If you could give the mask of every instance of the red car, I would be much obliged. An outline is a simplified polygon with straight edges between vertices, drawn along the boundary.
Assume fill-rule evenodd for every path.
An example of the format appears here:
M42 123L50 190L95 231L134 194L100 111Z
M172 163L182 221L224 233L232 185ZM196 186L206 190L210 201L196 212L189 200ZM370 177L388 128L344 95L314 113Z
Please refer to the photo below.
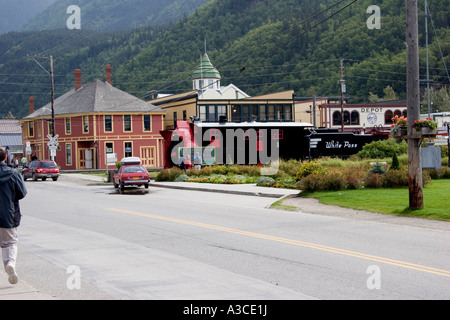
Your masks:
M51 178L53 181L57 181L59 176L59 169L57 165L54 161L48 160L36 160L29 163L28 167L24 168L22 171L22 175L25 182L28 178L32 178L35 182L36 181L41 178L44 182L47 178Z
M117 172L113 176L113 182L115 189L120 187L120 191L124 191L125 186L143 186L147 189L149 185L150 180L150 176L147 169L142 166L139 158L134 157L122 158L121 164Z

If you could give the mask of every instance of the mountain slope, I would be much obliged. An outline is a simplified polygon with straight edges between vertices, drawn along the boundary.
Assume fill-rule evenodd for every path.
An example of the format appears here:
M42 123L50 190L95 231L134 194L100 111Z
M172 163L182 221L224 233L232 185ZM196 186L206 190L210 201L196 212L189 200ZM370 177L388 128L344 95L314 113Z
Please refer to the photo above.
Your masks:
M175 21L190 13L208 0L100 0L56 0L56 2L46 10L37 16L29 23L24 28L25 31L36 30L49 30L53 29L66 28L66 22L72 14L67 12L67 8L72 5L76 5L80 7L81 15L81 28L84 29L104 31L117 30L127 30L138 27L148 25L155 25Z
M367 102L371 94L381 96L389 85L400 98L404 98L406 80L405 17L404 0L386 0L380 5L382 16L381 29L368 30L366 22L369 16L366 11L372 0L361 0L344 9L352 0L343 1L343 5L324 10L339 1L325 0L320 2L313 0L213 0L174 23L161 26L139 28L131 31L102 33L85 30L66 30L10 34L0 37L0 47L5 48L0 54L0 116L11 112L18 117L26 114L28 97L33 93L37 99L36 106L43 105L49 102L48 75L33 61L25 60L26 54L52 54L55 59L57 94L61 94L73 87L73 72L75 68L82 68L84 82L104 78L104 65L113 65L113 85L144 99L148 99L150 90L166 93L176 93L191 90L191 74L197 67L204 52L205 38L208 53L213 64L222 75L222 85L233 83L251 95L257 95L284 90L294 90L297 96L333 96L339 94L340 59L344 59L344 74L351 102ZM430 25L430 69L434 88L450 84L443 62L450 66L450 28L448 18L450 0L441 0L430 5L437 37ZM425 77L424 24L421 18L420 25L422 77Z
M57 0L40 0L38 1L34 0L0 0L0 35L12 31L16 31L20 29L34 17L45 9L52 3Z

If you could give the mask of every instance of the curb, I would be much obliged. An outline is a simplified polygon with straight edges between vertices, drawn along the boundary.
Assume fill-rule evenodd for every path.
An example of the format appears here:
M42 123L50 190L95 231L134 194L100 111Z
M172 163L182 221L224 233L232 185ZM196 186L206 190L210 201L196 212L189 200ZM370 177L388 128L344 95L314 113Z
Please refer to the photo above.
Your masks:
M151 183L150 186L165 188L177 189L181 190L185 190L200 191L218 193L223 193L241 195L274 198L281 198L286 196L287 195L268 193L257 192L245 191L230 190L216 189L211 189L191 187L176 186L170 185L164 185L156 183Z

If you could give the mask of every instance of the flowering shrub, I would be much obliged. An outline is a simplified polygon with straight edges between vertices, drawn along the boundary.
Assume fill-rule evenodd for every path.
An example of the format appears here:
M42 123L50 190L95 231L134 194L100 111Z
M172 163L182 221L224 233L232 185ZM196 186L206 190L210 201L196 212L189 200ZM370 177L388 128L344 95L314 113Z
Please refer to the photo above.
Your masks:
M307 162L302 164L300 168L297 172L295 178L298 181L307 176L313 174L319 174L323 171L323 167L320 163L315 161L310 161L312 162Z
M436 130L437 126L437 123L430 118L426 118L425 120L415 120L413 126L417 131L420 131L422 127L423 128L428 128L432 130Z

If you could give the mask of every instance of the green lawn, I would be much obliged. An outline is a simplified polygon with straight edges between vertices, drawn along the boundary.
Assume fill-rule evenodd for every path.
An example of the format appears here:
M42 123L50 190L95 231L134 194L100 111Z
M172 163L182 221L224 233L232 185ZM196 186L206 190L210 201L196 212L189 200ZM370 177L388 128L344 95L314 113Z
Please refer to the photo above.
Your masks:
M372 212L405 216L420 217L438 220L450 221L450 179L443 179L441 180L433 180L432 183L424 187L424 209L414 210L409 210L409 192L408 188L389 189L368 189L352 190L334 191L318 192L302 195L308 197L318 198L321 204L334 205Z

